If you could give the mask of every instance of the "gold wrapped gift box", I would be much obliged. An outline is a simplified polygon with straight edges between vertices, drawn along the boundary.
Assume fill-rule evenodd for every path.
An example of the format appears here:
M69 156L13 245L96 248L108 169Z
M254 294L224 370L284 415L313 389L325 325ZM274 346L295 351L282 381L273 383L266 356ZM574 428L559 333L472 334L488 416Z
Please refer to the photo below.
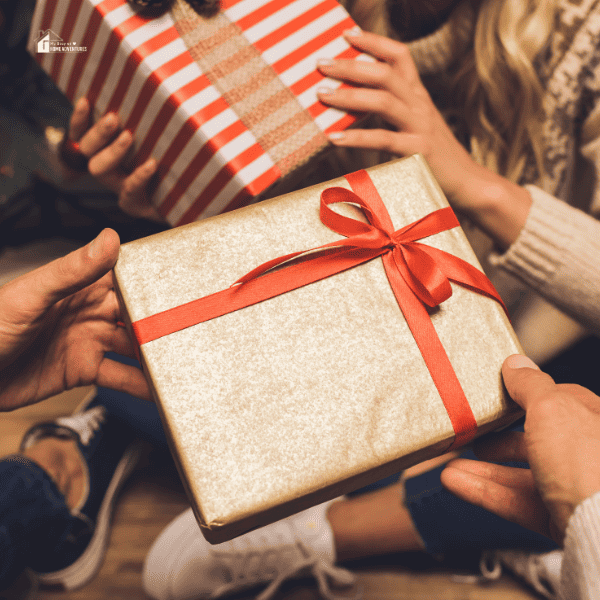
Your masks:
M140 358L157 400L171 448L201 528L209 542L221 542L377 480L446 451L455 435L447 412L388 282L380 257L359 266L235 312L178 331L140 345ZM320 194L332 185L350 189L346 179L340 179L121 246L114 279L129 324L230 287L237 280L268 260L343 239L319 221ZM500 370L503 360L521 348L499 302L453 283L453 296L428 313L476 418L479 434L507 425L522 414L503 389ZM397 230L448 204L422 157L416 155L367 170ZM450 253L480 268L463 232L458 227L426 238L424 243ZM358 209L339 204L335 211L357 218Z

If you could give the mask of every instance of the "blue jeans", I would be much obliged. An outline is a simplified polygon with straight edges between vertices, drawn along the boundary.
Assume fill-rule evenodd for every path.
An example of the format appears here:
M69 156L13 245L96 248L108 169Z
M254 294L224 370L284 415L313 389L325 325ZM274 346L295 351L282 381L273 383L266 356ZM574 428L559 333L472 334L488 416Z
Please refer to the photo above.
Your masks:
M57 556L64 556L65 547L73 545L67 543L80 527L80 521L72 516L63 496L47 473L35 463L20 455L13 455L0 460L0 590L9 586L27 566L37 570L44 570L39 566L49 564L48 557Z
M557 544L548 538L531 531L457 498L443 487L440 480L442 466L405 481L406 498L405 503L411 515L413 522L425 545L427 552L431 554L446 554L456 552L473 552L498 549L518 549L536 552L547 552L558 548ZM525 468L529 465L523 463L502 463L508 466ZM477 459L472 451L463 453L462 458Z

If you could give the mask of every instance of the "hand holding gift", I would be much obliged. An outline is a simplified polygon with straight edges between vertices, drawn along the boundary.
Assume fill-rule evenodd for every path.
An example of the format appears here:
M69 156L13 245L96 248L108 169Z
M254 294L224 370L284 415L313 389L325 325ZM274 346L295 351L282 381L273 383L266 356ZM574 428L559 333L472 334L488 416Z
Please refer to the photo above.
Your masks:
M0 288L0 410L10 410L39 401L64 390L95 383L145 398L149 397L148 387L140 370L105 358L105 352L112 351L131 356L133 352L126 330L116 324L120 317L110 272L116 261L119 247L119 238L114 231L106 229L90 244L46 265L13 280Z
M588 390L576 385L556 385L549 376L539 371L534 363L522 356L512 356L503 365L503 378L511 397L526 410L525 433L513 432L498 435L478 445L477 455L484 460L503 461L529 461L531 469L522 469L481 462L458 459L450 462L442 475L442 482L448 489L461 498L562 543L569 518L580 503L600 490L600 398Z
M379 59L376 63L352 60L340 60L319 62L319 69L325 76L362 86L358 88L343 88L319 93L320 100L327 105L344 110L378 114L396 130L350 130L329 135L335 145L382 150L403 156L419 153L424 156L452 206L465 213L502 246L509 246L516 238L526 220L532 200L526 190L478 164L456 138L432 100L421 80L408 48L405 44L371 33L348 31L344 36L354 47Z
M157 164L152 157L131 172L127 172L122 166L131 148L133 140L132 134L127 130L119 132L119 124L117 115L111 112L107 113L92 126L88 128L91 107L85 98L80 98L76 104L71 118L69 132L61 150L64 162L74 171L87 171L109 189L117 194L120 208L129 215L159 221L164 221L151 204L146 185L156 170Z

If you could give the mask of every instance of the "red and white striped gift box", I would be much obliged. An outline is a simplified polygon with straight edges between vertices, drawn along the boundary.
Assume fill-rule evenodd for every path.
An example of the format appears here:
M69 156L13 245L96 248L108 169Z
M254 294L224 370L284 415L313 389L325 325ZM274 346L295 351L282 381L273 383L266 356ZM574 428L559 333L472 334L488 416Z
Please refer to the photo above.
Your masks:
M322 105L316 98L317 86L339 87L340 83L323 77L315 68L318 58L352 58L371 60L348 45L341 33L355 25L347 13L335 0L221 0L221 12L208 20L198 15L182 0L178 0L161 16L154 18L121 0L38 0L31 28L30 52L71 101L86 96L94 107L96 118L108 111L117 111L122 126L132 132L136 143L132 164L140 164L152 155L159 163L157 182L152 201L172 225L180 225L249 204L281 177L299 168L328 144L325 134L344 129L354 122L355 116ZM45 53L39 44L46 35L60 42Z

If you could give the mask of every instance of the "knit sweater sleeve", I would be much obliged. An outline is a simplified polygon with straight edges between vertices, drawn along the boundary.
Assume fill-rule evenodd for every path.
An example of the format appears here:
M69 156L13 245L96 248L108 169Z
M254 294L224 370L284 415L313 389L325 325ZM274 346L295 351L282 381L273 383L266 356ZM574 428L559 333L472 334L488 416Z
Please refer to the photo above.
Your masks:
M526 186L531 194L533 202L528 218L517 239L503 255L492 255L491 261L519 278L565 312L594 331L600 332L600 226L600 221L572 207L534 186Z
M564 600L597 600L600 596L600 491L581 503L570 518L565 537L559 599Z

